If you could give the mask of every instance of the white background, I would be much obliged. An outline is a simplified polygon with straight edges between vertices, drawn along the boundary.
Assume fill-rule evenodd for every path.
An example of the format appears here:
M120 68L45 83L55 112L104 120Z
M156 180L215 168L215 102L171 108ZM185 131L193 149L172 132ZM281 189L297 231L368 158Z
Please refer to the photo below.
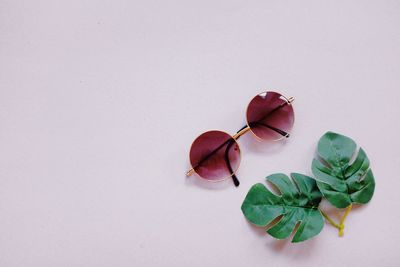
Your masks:
M399 130L400 100L400 1L210 1L12 1L0 0L0 266L399 266L400 218L400 135ZM241 213L240 206L249 188L274 172L301 172L310 175L310 166L318 138L329 129L354 138L369 154L377 184L374 197L370 203L349 213L344 238L338 238L336 228L326 225L319 236L300 244L274 240L261 229L251 226ZM238 174L242 184L236 189L231 182L209 184L194 176L186 179L184 174L189 167L188 158L189 147L197 135L209 129L220 129L232 133L244 125L246 104L258 93L270 89L295 97L296 121L292 136L286 143L258 144L249 134L241 138L242 162ZM337 220L341 213L331 215Z

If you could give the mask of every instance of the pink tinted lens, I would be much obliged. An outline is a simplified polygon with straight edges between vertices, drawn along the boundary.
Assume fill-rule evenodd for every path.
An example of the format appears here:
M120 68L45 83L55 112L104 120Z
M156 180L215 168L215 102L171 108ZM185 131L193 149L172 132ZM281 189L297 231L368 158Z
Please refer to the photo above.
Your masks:
M208 131L199 136L192 144L190 152L190 162L196 173L203 178L214 181L222 180L228 178L238 169L240 162L240 150L238 145L234 139L227 133L220 131Z
M294 122L294 114L292 105L288 101L287 99L280 94L275 92L265 92L258 95L251 100L247 109L247 121L253 133L258 137L265 140L277 140L284 137L288 137Z

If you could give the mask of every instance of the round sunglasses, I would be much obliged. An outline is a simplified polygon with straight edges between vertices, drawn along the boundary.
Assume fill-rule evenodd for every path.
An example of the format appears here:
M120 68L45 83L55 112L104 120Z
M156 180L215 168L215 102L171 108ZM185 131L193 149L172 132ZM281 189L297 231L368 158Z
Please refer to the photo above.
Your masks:
M214 130L206 132L197 137L191 146L189 155L191 168L186 174L188 177L194 173L203 178L209 181L221 181L232 177L235 186L239 186L240 183L235 173L239 167L241 158L239 145L237 141L241 136L249 131L259 140L277 141L290 136L290 132L294 123L294 111L291 103L295 100L293 97L287 98L276 92L268 91L259 94L252 99L247 107L246 116L247 124L238 131L233 136L222 131Z

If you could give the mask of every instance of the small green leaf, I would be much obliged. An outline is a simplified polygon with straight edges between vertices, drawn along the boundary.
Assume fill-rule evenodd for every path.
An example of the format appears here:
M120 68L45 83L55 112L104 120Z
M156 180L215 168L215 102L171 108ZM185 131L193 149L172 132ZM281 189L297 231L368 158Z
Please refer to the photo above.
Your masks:
M258 226L265 226L282 214L281 219L267 231L272 236L278 239L284 239L290 236L298 222L299 226L291 242L300 242L311 238L320 233L324 225L324 220L318 208L321 198L321 194L314 180L310 177L301 174L293 173L291 175L293 183L289 177L284 174L274 174L267 177L267 181L271 182L280 191L281 195L276 195L271 192L261 183L255 184L249 191L243 203L241 208L244 215L250 222Z
M366 204L372 197L374 192L375 184L374 177L369 166L369 160L362 148L357 151L357 145L353 140L345 136L332 132L328 132L320 138L318 145L318 158L314 159L312 163L312 171L317 181L318 187L326 199L333 205L338 208L343 208L347 207L352 203L357 203ZM355 155L355 159L352 163L352 161Z

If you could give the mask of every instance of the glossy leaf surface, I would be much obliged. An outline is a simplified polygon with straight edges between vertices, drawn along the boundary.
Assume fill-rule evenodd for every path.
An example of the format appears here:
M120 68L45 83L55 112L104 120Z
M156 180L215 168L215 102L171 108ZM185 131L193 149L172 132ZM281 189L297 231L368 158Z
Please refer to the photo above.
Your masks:
M347 207L352 203L357 203L366 204L372 197L374 192L375 184L374 177L369 165L369 160L365 152L362 148L357 149L356 143L351 139L345 136L332 132L328 132L320 138L317 150L317 156L312 163L312 171L317 181L317 184L324 197L333 205L338 208L343 208Z
M280 195L274 194L261 183L255 184L249 191L242 205L242 211L246 218L252 223L258 226L265 226L281 215L280 220L266 231L272 236L278 239L284 239L290 236L298 223L298 227L294 236L291 242L300 242L311 238L318 234L322 230L324 223L323 217L318 209L318 206L321 200L321 194L314 179L301 174L293 173L291 175L292 181L286 174L274 174L267 177L267 181L271 182L280 191Z

